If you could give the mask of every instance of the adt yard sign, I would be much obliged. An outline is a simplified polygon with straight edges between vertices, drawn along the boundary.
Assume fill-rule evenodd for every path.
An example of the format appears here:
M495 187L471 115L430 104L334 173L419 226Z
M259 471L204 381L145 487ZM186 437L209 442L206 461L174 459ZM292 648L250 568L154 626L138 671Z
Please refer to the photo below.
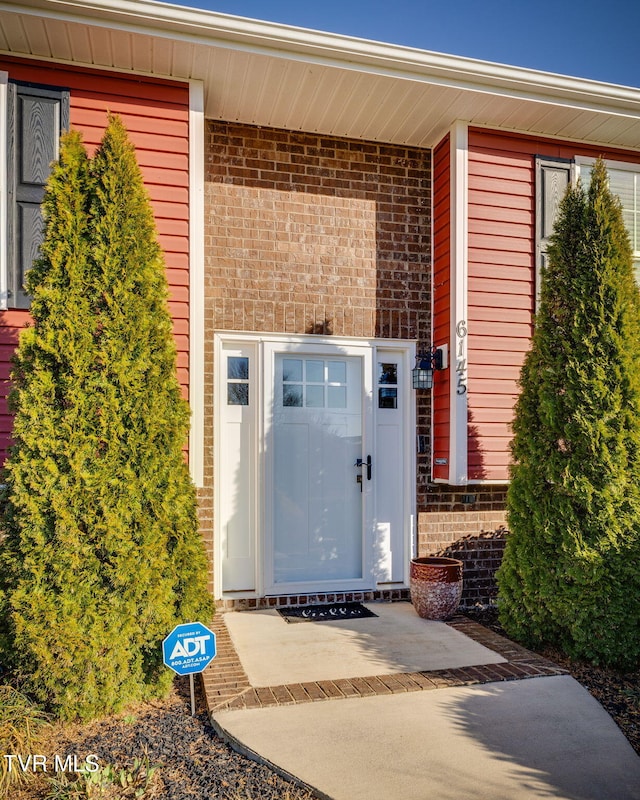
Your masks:
M163 662L179 675L185 675L202 672L216 655L216 638L214 633L200 622L182 624L176 626L163 642Z

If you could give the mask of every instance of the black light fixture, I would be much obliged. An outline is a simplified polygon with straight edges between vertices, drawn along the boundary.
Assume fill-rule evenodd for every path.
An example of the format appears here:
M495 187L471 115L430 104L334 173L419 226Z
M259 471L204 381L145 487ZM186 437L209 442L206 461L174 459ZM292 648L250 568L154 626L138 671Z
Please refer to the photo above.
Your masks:
M416 355L416 364L412 372L413 389L431 389L433 385L433 371L443 369L444 367L443 348L438 348L433 346L424 353L420 353Z

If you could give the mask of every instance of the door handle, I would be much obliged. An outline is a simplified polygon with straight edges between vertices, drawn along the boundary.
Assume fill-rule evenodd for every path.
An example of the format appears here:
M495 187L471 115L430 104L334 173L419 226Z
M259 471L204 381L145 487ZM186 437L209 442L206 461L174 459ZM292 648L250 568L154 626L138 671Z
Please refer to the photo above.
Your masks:
M372 474L372 459L371 455L367 455L366 463L363 459L359 458L355 461L354 466L361 468L361 467L366 466L367 472L367 480L371 480Z

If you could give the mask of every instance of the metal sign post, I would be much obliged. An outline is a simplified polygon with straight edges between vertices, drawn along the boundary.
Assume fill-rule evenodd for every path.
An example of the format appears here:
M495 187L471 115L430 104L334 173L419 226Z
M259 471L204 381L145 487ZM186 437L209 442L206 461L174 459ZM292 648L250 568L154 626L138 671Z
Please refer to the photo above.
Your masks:
M192 716L195 716L195 700L194 679L193 674L189 674L190 684L191 708Z
M163 641L163 663L179 675L190 675L191 712L195 717L195 703L194 674L202 672L216 655L216 635L202 623L196 622L177 625Z

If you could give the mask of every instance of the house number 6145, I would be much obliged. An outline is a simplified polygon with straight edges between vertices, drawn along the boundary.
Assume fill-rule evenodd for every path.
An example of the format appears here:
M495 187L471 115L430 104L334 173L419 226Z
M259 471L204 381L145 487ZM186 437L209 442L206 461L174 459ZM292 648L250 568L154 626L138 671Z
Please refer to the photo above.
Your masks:
M456 329L457 339L456 374L457 378L456 394L460 395L466 394L467 389L467 365L465 355L465 339L467 335L467 328L465 319L457 323Z

